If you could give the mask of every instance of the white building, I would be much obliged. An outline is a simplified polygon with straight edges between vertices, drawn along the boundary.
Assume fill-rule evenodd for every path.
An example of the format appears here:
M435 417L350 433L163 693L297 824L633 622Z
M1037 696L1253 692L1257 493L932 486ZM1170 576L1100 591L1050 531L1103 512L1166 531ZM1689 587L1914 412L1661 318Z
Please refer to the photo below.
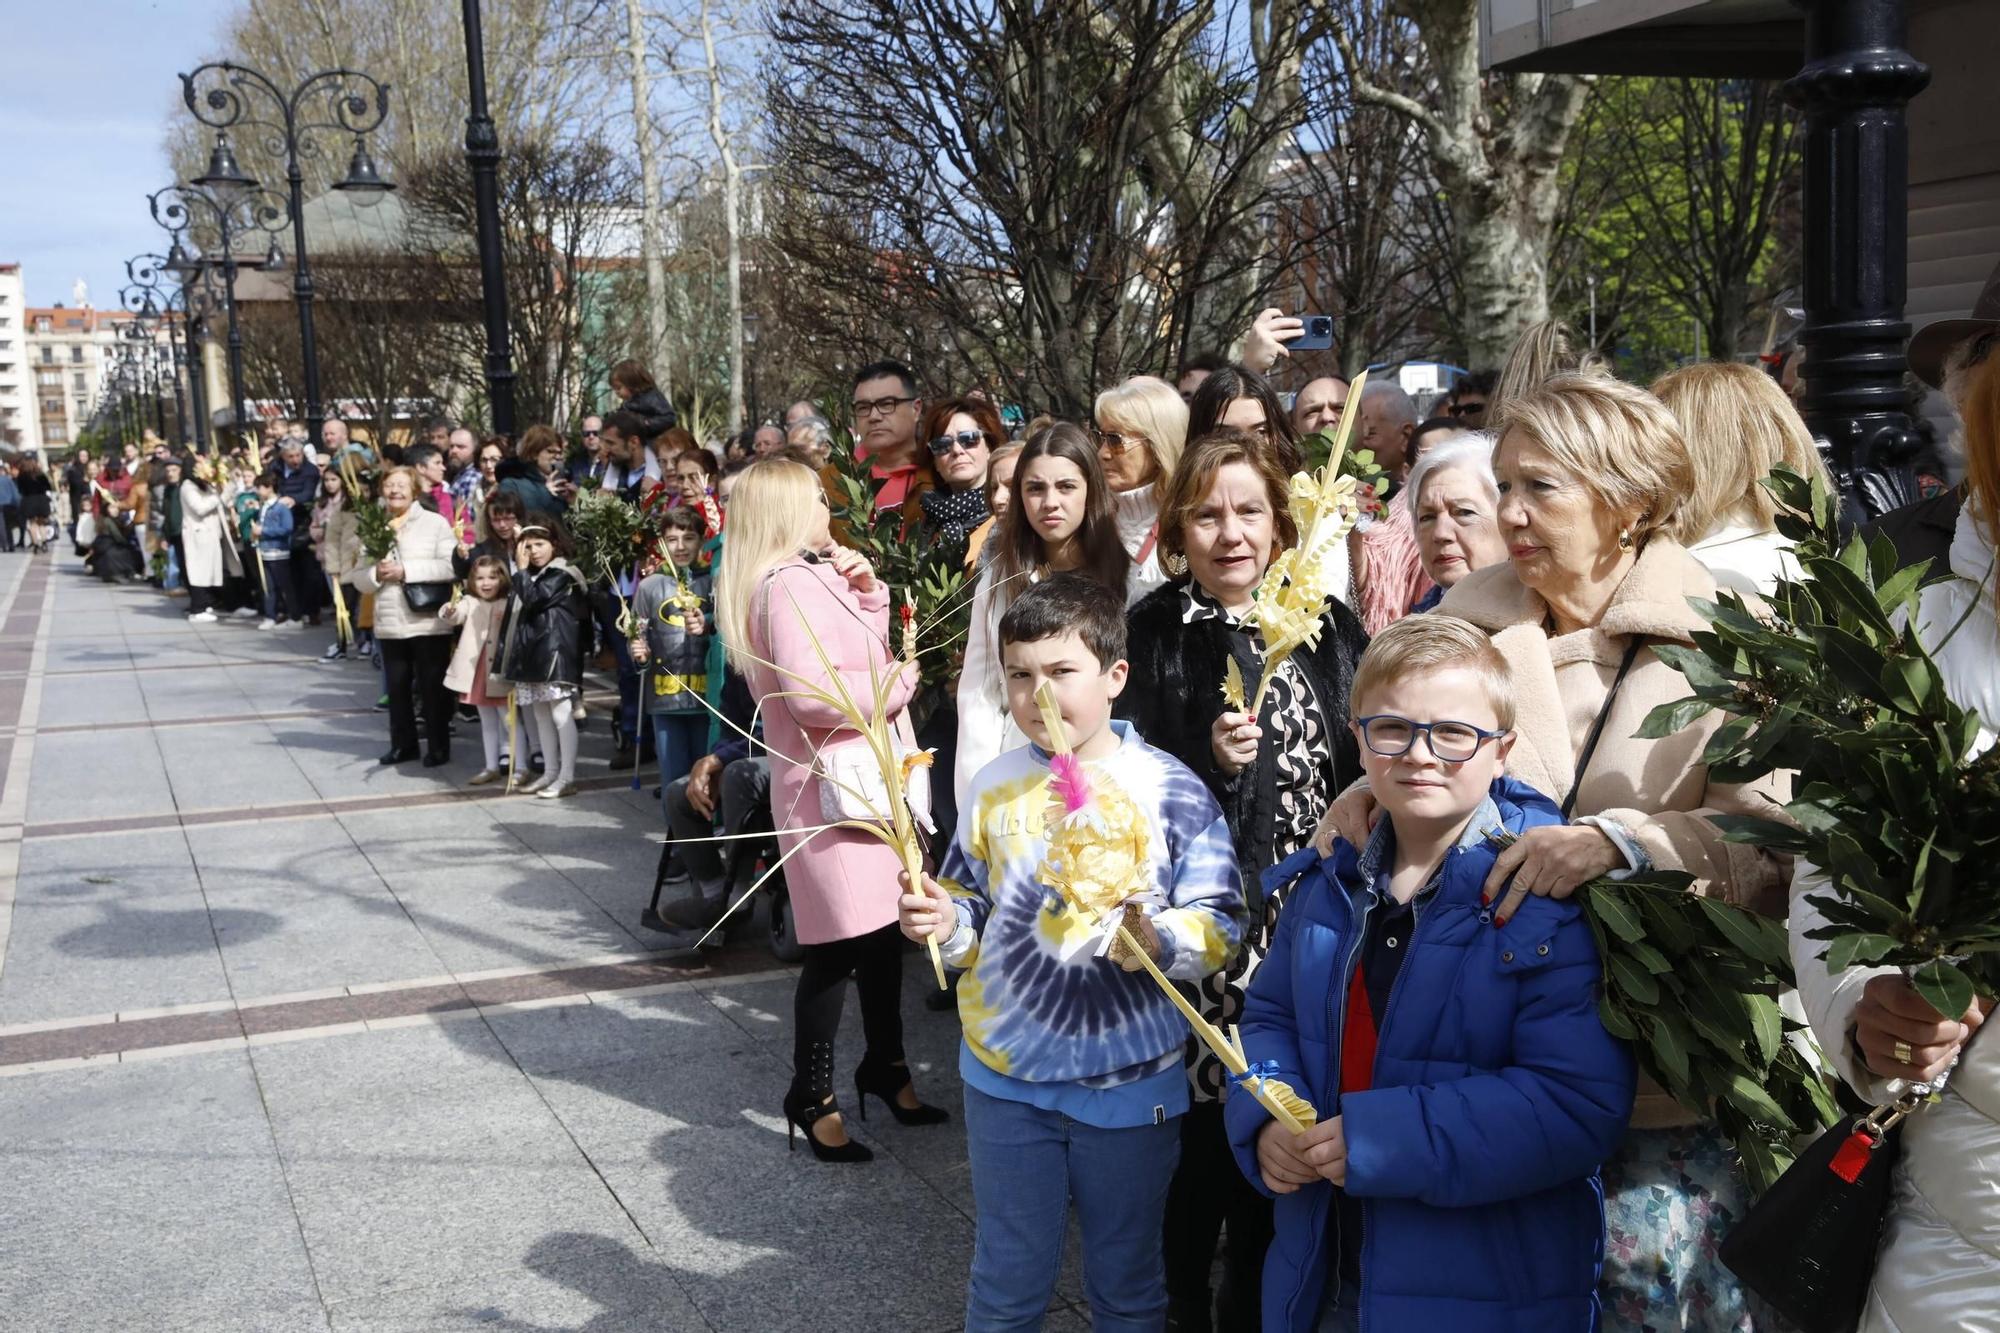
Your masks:
M19 263L0 263L0 446L23 453L39 451L40 443L37 408L27 350L25 287Z
M50 454L66 454L110 393L121 350L132 346L127 330L135 317L125 310L98 310L88 304L88 295L78 283L78 305L26 308L25 367L30 377L41 446ZM151 354L155 369L172 364L165 330L156 334ZM171 409L172 379L164 371L159 376Z

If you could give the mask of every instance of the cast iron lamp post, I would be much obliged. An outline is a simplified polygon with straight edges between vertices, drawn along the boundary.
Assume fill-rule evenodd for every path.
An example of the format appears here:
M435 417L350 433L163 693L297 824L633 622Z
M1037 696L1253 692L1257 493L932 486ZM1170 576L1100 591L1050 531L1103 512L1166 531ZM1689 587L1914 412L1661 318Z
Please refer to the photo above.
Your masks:
M508 305L501 245L497 184L500 150L497 130L488 110L479 0L461 0L470 96L465 147L474 190L486 340L485 373L493 432L515 439L514 402L515 373L511 361Z
M207 171L191 183L225 193L256 187L236 164L226 131L240 125L260 134L269 153L284 157L293 241L293 290L299 314L309 439L319 440L323 419L313 311L314 290L304 230L302 157L319 156L315 132L331 131L354 136L354 147L346 175L332 186L365 207L373 207L395 186L382 177L367 147L367 135L380 126L388 111L389 88L363 72L341 68L313 73L288 92L260 71L231 62L215 62L181 75L184 103L199 121L218 130L218 140ZM283 257L274 238L263 271L283 272ZM253 99L269 103L274 120L253 115Z
M213 183L214 169L222 159L234 170L233 156L222 143L212 157L207 187L171 185L148 196L149 207L157 224L177 234L174 244L184 281L187 273L211 266L219 272L227 321L227 347L231 394L230 428L243 435L246 398L243 382L242 339L235 285L239 267L235 242L245 234L259 230L276 235L289 219L277 196L237 173L237 183L218 189ZM178 237L197 221L197 214L218 236L219 260L206 260L184 248Z

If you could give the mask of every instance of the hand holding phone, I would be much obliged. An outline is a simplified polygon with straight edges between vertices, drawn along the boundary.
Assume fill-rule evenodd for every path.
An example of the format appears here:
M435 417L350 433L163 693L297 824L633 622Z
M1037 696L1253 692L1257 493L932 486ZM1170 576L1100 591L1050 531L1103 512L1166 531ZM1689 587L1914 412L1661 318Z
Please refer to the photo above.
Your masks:
M1296 337L1281 339L1290 351L1318 350L1329 350L1333 344L1334 322L1330 316L1306 314L1296 317L1305 331Z

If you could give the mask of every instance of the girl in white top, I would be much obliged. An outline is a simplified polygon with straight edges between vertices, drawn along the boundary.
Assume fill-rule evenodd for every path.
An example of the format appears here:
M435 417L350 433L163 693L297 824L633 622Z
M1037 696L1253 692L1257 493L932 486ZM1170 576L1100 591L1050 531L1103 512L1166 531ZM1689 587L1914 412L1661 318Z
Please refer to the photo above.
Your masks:
M954 782L961 807L973 776L1000 753L1027 743L1008 713L998 634L999 619L1023 587L1051 572L1080 571L1125 594L1128 605L1147 589L1119 535L1110 489L1089 434L1081 426L1065 422L1045 427L1030 438L1019 456L1007 518L987 543L992 550L975 590L965 658L956 691L959 727Z

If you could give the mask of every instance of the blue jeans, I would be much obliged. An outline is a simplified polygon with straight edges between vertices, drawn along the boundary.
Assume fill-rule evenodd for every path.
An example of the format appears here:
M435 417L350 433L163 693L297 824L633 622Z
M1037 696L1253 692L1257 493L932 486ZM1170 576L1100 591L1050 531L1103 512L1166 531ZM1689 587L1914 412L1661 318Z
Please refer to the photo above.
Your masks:
M675 781L688 775L695 761L708 752L708 713L704 711L651 714L664 815L671 821L671 807L666 804L667 791Z
M1038 1329L1054 1292L1061 1265L1067 1214L1073 1205L1084 1248L1085 1285L1095 1333L1160 1333L1168 1310L1161 1242L1166 1196L1179 1152L1179 1119L1132 1128L1100 1129L1027 1104L995 1098L968 1086L964 1090L966 1133L976 1208L976 1231L965 1326L966 1333Z

